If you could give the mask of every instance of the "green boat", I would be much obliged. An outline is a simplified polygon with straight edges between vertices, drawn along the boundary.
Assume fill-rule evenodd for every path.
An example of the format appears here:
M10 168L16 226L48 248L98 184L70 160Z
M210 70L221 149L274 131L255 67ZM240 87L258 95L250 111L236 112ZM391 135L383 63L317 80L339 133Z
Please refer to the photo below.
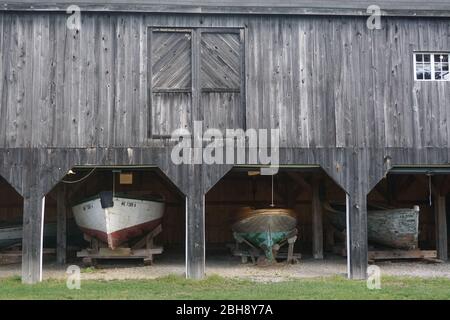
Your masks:
M292 234L295 232L297 223L294 211L289 209L273 208L253 210L253 209L247 207L239 210L237 220L232 226L234 236L237 240L244 239L254 246L262 249L266 257L269 261L274 261L274 249L276 245L285 240Z

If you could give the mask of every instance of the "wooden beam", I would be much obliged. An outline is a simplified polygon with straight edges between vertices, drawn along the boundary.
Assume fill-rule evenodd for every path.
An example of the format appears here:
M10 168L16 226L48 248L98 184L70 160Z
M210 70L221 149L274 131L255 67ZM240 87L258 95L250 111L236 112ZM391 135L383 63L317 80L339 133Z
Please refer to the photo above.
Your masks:
M57 190L57 231L56 254L56 259L58 264L63 265L66 263L67 234L67 211L68 209L66 205L66 185L60 185Z
M320 199L319 186L320 182L318 177L314 177L312 187L312 229L313 237L312 242L313 246L312 251L314 259L323 259L323 218L322 205Z
M302 177L298 174L293 172L287 172L287 175L291 178L302 187L306 190L310 192L312 192L312 188L310 184Z
M417 259L432 258L436 258L436 250L384 250L382 251L369 251L368 254L369 260L377 260L398 259Z
M448 245L447 240L447 232L446 209L446 201L445 196L439 195L435 197L434 209L435 215L436 244L437 254L437 258L443 261L448 261L448 253L447 249Z
M135 12L158 13L207 14L283 15L315 15L338 16L368 16L367 3L348 2L344 5L334 1L287 1L281 2L273 1L262 4L244 5L238 1L232 1L221 4L213 4L202 2L194 3L190 1L149 2L137 1L118 3L113 3L105 1L85 3L74 0L73 4L79 5L81 12ZM422 3L412 2L407 6L403 3L398 3L394 1L386 1L381 4L383 16L428 17L450 17L450 6L442 1L433 3L427 7ZM8 1L0 6L0 11L45 11L66 12L68 5L68 1L40 2Z
M346 205L347 213L347 249L348 277L351 279L367 279L368 253L367 222L367 204L366 195L359 190L354 190L351 195L347 195Z
M439 192L440 194L445 196L446 195L450 192L450 176L445 176L442 180L439 186Z
M284 191L284 199L285 203L288 208L294 208L296 204L296 200L298 197L304 190L298 183L297 185L293 179L288 175L284 172L280 172L279 174L283 181Z
M202 279L205 275L205 225L204 220L205 214L205 198L203 194L192 194L187 197L186 202L187 209L186 216L187 221L186 236L186 277L193 279Z
M33 284L42 281L43 234L43 229L45 202L45 197L40 197L38 192L35 190L31 190L28 195L24 197L23 229L22 248L22 283L29 284Z

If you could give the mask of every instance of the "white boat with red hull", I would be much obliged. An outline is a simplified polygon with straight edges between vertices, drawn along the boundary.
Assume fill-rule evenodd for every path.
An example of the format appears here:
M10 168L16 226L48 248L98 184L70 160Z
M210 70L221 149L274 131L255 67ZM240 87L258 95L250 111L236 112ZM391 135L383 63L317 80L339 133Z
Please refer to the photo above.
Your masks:
M97 196L85 200L81 203L73 207L74 216L77 224L84 233L108 244L111 249L114 249L126 242L144 235L150 232L161 224L165 208L165 205L162 199L147 198L140 198L117 194L113 196L112 192L102 192Z

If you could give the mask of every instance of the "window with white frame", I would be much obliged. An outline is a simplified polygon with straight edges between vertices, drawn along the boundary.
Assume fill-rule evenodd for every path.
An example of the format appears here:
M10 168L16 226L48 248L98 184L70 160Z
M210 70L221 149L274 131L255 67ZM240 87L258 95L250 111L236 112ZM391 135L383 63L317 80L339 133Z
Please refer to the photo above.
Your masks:
M415 80L420 81L450 81L449 66L449 53L415 53L414 56L415 76Z

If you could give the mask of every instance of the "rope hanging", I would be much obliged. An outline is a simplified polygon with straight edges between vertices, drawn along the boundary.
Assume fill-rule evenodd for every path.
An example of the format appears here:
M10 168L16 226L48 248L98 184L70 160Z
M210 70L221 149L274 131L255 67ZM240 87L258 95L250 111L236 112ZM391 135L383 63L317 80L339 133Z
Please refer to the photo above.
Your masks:
M275 207L274 200L274 176L272 173L271 178L271 203L270 207Z

